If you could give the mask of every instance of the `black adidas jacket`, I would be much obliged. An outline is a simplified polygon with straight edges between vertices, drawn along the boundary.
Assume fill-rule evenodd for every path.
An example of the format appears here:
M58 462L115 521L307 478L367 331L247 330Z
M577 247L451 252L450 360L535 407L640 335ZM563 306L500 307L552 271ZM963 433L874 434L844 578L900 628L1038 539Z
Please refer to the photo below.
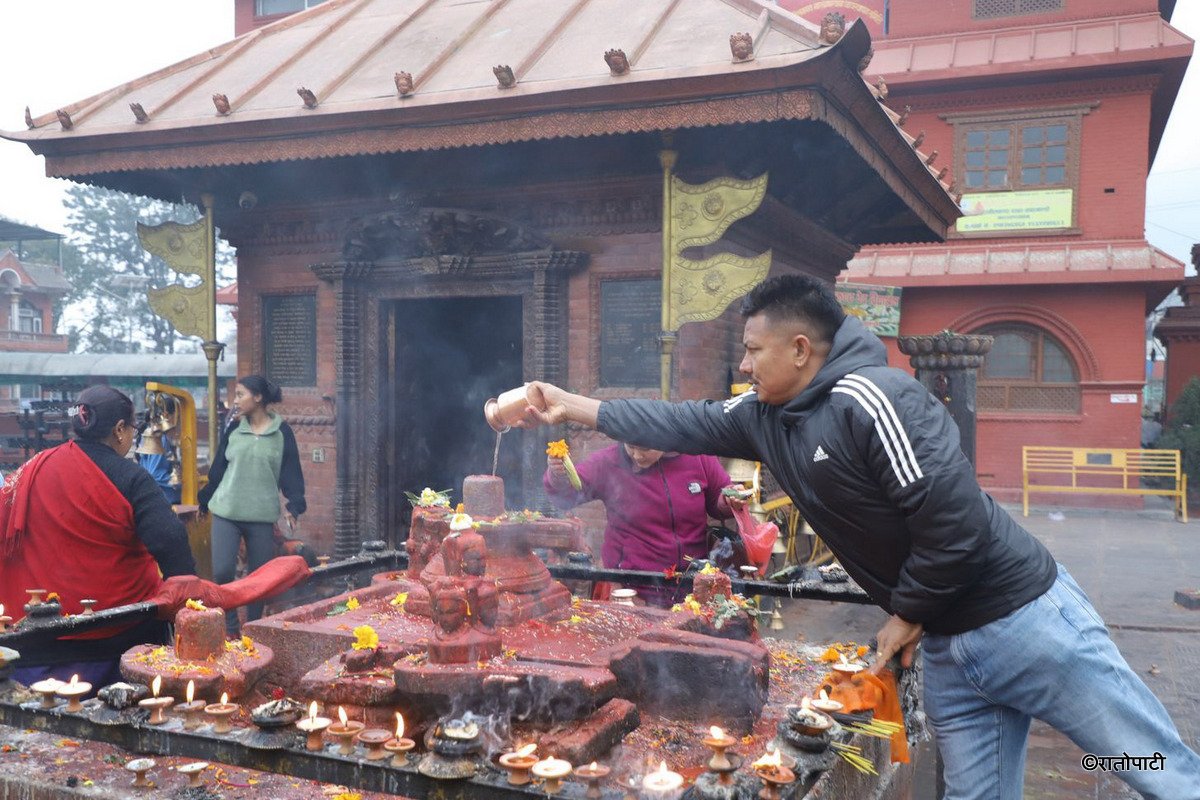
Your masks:
M943 406L907 373L887 366L884 344L853 317L848 317L837 332L829 357L806 390L783 406L760 405L752 392L726 401L670 403L646 400L612 400L600 404L598 430L618 440L660 449L764 461L810 525L859 584L883 608L936 634L960 634L1000 618L1048 591L1057 574L1051 553L979 488L972 466L961 452L957 427Z

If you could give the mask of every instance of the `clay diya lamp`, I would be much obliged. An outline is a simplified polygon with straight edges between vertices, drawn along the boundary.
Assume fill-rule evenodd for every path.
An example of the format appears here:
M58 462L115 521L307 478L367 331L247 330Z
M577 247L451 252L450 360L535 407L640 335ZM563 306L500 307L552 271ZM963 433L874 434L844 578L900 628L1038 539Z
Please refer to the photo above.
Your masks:
M502 754L499 758L499 764L508 771L508 784L513 785L527 785L531 780L531 768L540 761L534 753L537 747L536 743L531 743L518 748L512 752Z
M779 800L785 788L796 781L795 774L790 768L783 766L780 752L777 748L773 753L764 756L752 764L756 776L763 781L764 787L759 793L759 797L763 800Z
M65 683L54 678L47 678L34 683L29 688L33 691L41 695L41 708L46 709L54 708L57 704L58 691Z
M48 592L44 589L27 589L26 591L29 596L29 600L26 605L28 607L41 605L44 601L44 599Z
M135 778L132 784L133 787L142 788L148 788L154 785L151 781L147 779L146 773L155 766L156 762L152 759L146 758L137 758L126 763L125 768L135 774Z
M169 696L158 696L161 689L161 676L156 675L151 685L152 697L139 701L138 705L149 710L151 714L147 724L160 725L166 722L165 712L174 702L174 698Z
M198 787L202 785L201 775L204 770L208 768L209 762L194 762L177 767L176 771L188 777L188 787Z
M833 719L827 715L818 711L812 707L808 697L802 699L802 705L798 708L793 706L790 715L794 729L805 736L818 737L822 736L833 726Z
M844 707L842 703L836 700L830 698L825 690L821 689L818 698L811 700L811 707L825 714L830 714L841 711Z
M367 748L365 759L374 761L382 760L388 757L388 753L384 748L387 742L393 739L392 731L384 729L366 729L359 734L357 742Z
M82 609L81 615L89 615L94 613L94 609L98 602L96 599L83 599L80 601L83 611Z
M232 731L231 718L239 709L239 705L228 702L228 693L222 693L221 702L206 705L203 712L209 717L213 725L214 732L222 734Z
M296 721L296 727L306 734L306 749L310 751L318 751L322 749L323 745L322 733L333 721L329 718L317 716L317 704L315 700L310 704L308 717Z
M590 764L578 767L574 770L574 776L588 784L585 796L589 800L599 800L602 796L600 785L601 781L611 773L610 768L594 761Z
M65 698L68 702L65 711L77 713L83 710L81 698L92 690L91 683L80 681L77 674L72 676L70 682L60 685L56 693L58 697Z
M611 591L610 598L613 603L618 605L635 606L634 598L638 595L636 589L621 588Z
M716 771L724 771L733 769L733 764L725 754L726 750L736 744L736 740L719 727L712 726L707 737L703 738L702 743L713 751L713 755L708 764L709 769Z
M0 604L0 633L8 632L13 620L11 616L5 614L5 608L3 604Z
M355 721L349 721L343 707L339 706L338 710L339 724L334 724L327 728L327 733L335 739L339 746L338 754L346 756L352 755L355 739L364 728L366 723Z
M531 770L533 776L543 780L542 790L551 795L557 793L561 788L561 780L572 773L572 765L566 760L550 757L533 763Z
M186 689L186 702L177 707L177 711L181 712L185 715L184 726L185 730L194 730L200 727L203 723L201 716L204 712L207 704L202 700L194 700L195 687L194 680L189 680Z
M413 749L415 745L414 740L404 737L405 726L402 714L398 712L395 714L397 722L394 737L384 745L384 749L393 755L392 765L396 767L403 767L408 765L407 753Z
M646 775L642 780L642 788L651 800L655 800L669 796L681 787L684 779L681 774L671 771L667 766L665 761L661 761L658 769Z

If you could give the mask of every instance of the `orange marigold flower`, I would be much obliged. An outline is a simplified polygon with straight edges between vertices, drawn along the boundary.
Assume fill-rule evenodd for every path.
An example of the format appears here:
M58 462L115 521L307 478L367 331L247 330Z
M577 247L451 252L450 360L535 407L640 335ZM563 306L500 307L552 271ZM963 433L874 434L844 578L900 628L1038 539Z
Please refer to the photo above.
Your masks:
M547 455L553 458L567 458L570 454L570 449L565 439L548 443L546 451Z

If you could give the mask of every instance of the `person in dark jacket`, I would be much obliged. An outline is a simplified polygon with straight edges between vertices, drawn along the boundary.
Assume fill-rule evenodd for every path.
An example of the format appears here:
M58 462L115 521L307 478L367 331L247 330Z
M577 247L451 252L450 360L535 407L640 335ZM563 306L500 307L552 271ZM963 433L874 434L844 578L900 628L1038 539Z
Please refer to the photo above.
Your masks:
M281 388L262 377L256 375L241 378L235 390L234 400L241 421L223 437L208 475L208 482L199 494L201 512L212 511L212 550L214 581L226 584L235 578L240 542L245 539L248 569L253 571L275 556L274 527L281 514L279 495L281 491L287 501L284 517L290 530L294 530L299 516L306 510L304 479L294 434L282 417L268 410L269 404L282 402ZM227 633L236 635L240 626L235 611L226 614ZM261 618L263 605L259 603L248 605L248 620Z
M137 434L132 400L114 388L99 384L83 390L70 410L75 440L40 453L11 475L0 493L0 603L9 615L20 620L28 588L40 588L57 594L64 613L80 614L83 599L97 600L97 611L152 599L166 577L195 574L195 564L184 525L174 513L151 475L126 457ZM66 681L74 674L98 687L120 680L119 659L125 650L142 643L166 643L167 626L161 621L151 620L61 638L47 645L23 648L15 678L26 685L50 676Z
M845 315L829 288L812 278L794 275L771 278L758 286L743 301L745 355L739 368L752 379L753 390L724 402L596 401L540 382L530 384L526 426L575 422L644 446L763 461L849 573L891 617L878 634L876 672L896 653L907 667L923 638L926 710L944 758L948 800L968 798L1020 799L1030 719L1046 720L1093 756L1146 756L1118 775L1149 799L1200 800L1200 757L1185 745L1164 707L1122 658L1085 594L1049 552L978 487L973 467L960 450L958 430L944 407L907 373L886 366L886 348L854 317Z
M684 455L619 443L597 451L576 465L582 488L576 491L570 484L562 459L549 457L543 484L551 501L564 510L598 498L604 503L607 521L601 553L603 565L608 568L660 571L672 568L682 572L688 568L688 560L708 556L708 517L728 519L733 513L721 490L732 482L716 457ZM684 591L678 588L639 587L638 593L648 604L665 607L681 601Z

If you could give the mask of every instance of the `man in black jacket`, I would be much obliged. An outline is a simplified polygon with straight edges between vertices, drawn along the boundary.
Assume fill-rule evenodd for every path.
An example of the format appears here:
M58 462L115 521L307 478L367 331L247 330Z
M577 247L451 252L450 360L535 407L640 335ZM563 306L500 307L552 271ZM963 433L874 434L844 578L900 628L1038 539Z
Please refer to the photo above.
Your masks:
M1125 663L1084 593L1044 547L979 488L972 467L960 450L958 430L944 407L907 373L886 366L886 348L856 318L845 315L829 288L809 277L792 275L769 279L755 288L743 301L745 355L739 369L750 377L754 390L724 402L597 401L542 383L530 383L527 426L577 421L619 440L659 449L764 461L806 519L872 599L892 616L878 634L877 671L896 653L908 667L923 636L927 709L946 763L947 798L1021 798L1026 739L1033 716L1051 723L1093 756L1147 756L1126 762L1120 776L1149 799L1200 800L1200 757L1186 747L1162 705Z

